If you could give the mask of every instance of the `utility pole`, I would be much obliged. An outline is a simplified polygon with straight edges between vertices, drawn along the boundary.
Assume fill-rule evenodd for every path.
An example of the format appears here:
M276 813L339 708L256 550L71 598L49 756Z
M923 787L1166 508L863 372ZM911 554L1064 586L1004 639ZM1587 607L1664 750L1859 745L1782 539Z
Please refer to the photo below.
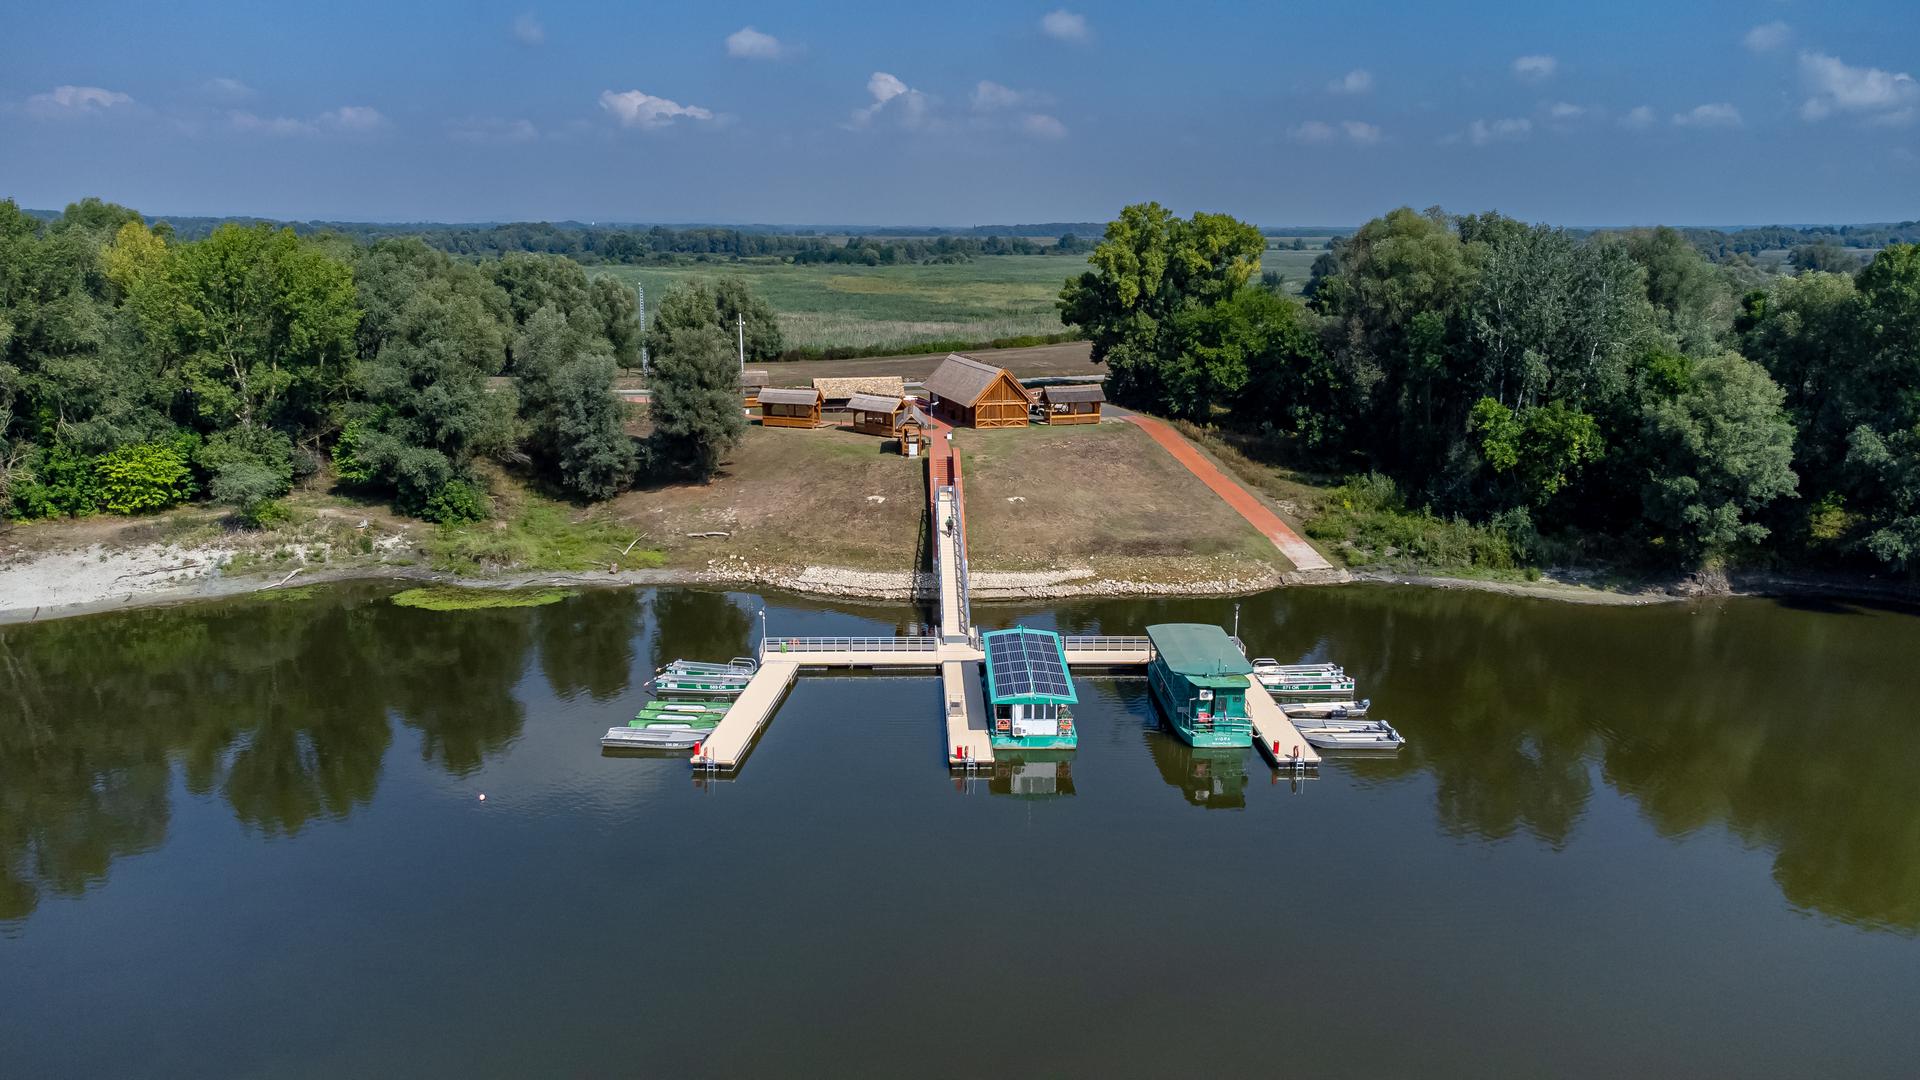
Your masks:
M741 378L744 379L745 364L744 351L744 317L742 313L737 315L738 350Z
M643 285L636 284L636 290L638 306L638 315L641 337L640 359L642 368L643 378L648 375L649 357L645 338L646 326L646 308Z

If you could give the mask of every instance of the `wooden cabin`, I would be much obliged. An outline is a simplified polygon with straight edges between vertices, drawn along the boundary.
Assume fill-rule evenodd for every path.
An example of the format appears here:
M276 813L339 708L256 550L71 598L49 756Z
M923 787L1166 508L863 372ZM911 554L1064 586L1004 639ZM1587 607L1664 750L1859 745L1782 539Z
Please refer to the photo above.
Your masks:
M1039 392L1042 421L1050 425L1099 423L1104 395L1101 384L1044 386Z
M769 374L766 370L746 369L741 372L739 381L745 407L750 409L759 406L758 393L770 384Z
M904 397L889 397L860 393L855 393L847 400L846 407L852 416L853 431L889 438L897 437L902 422L910 406Z
M934 414L957 427L1002 428L1027 426L1031 397L1011 372L954 352L948 356L924 383Z
M764 427L812 428L820 426L822 419L822 399L819 391L811 388L769 388L759 390L758 400Z

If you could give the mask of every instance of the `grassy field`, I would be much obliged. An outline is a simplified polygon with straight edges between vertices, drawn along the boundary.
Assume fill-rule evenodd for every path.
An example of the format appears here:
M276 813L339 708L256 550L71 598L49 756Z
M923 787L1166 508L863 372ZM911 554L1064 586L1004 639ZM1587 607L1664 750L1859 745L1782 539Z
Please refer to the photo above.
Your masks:
M960 432L955 438L965 469L970 561L974 569L1026 571L1086 565L1099 575L1172 582L1254 576L1290 569L1273 545L1133 424L1111 421L1095 425Z
M967 263L870 267L747 262L651 266L594 267L589 272L644 286L650 299L657 300L672 284L692 278L736 275L745 278L778 314L788 346L806 348L843 347L908 351L917 343L957 339L976 341L1064 332L1053 303L1066 279L1086 266L1077 256L986 256Z

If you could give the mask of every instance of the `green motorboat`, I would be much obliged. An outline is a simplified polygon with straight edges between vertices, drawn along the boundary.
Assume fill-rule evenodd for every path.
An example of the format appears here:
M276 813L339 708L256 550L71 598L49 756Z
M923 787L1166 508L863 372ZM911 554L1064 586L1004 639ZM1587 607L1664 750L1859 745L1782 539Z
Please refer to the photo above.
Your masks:
M1158 624L1146 627L1154 655L1148 666L1150 692L1182 739L1194 747L1249 747L1252 742L1251 722L1246 704L1248 679L1254 669L1222 627L1206 624Z

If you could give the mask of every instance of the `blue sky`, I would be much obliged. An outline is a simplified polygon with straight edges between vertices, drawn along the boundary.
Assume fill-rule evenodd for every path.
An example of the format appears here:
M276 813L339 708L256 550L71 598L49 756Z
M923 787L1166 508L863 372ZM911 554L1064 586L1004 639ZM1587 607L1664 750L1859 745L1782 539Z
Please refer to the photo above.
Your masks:
M874 224L1102 220L1132 200L1228 212L1264 224L1351 224L1401 204L1503 212L1561 224L1843 222L1920 218L1920 2L1748 2L1100 4L761 4L545 3L114 4L10 4L5 65L0 66L0 194L43 208L93 193L155 213L384 220L550 219Z

